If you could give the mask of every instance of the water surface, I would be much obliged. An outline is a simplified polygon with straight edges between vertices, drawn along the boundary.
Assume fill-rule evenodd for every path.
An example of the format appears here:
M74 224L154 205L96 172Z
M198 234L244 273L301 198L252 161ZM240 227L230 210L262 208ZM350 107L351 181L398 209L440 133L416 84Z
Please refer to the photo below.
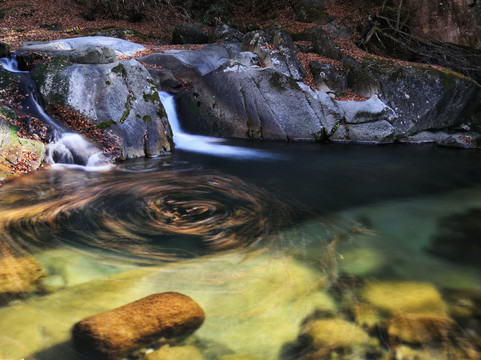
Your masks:
M221 359L230 353L266 359L329 359L334 358L367 359L400 358L410 351L427 359L478 359L481 331L481 266L471 259L480 254L477 212L481 207L481 153L426 146L372 146L254 143L235 142L226 145L276 155L268 157L222 157L180 150L160 158L127 161L110 170L89 172L74 168L44 170L5 184L0 190L0 236L4 257L34 258L46 274L39 287L20 298L11 293L0 294L4 304L0 309L0 359L83 359L70 345L70 330L74 323L85 317L121 305L156 292L178 291L191 297L205 309L207 319L201 328L181 345L195 345L205 359ZM363 330L370 340L349 345L334 344L322 346L305 340L309 324L337 318ZM432 314L419 304L430 291L441 310ZM403 321L419 339L408 340L395 334L396 325ZM386 305L378 305L368 294L378 292L387 299ZM366 313L378 316L366 321ZM359 308L369 310L359 315ZM437 329L425 334L433 325Z

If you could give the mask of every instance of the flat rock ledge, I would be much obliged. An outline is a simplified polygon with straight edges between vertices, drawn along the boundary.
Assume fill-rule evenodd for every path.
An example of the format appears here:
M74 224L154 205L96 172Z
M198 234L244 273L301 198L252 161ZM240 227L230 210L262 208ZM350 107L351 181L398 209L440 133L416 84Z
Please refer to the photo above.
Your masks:
M72 331L73 341L74 346L77 351L94 359L116 359L162 338L182 338L189 335L201 326L205 318L204 311L196 302L186 295L174 292L166 292L151 295L118 308L86 318L75 324Z

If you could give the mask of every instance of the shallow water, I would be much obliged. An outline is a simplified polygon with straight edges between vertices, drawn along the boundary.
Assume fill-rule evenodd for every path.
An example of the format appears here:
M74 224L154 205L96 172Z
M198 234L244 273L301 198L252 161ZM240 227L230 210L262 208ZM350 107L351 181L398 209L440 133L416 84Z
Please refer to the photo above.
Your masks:
M70 329L78 320L160 291L178 291L191 297L204 308L207 317L202 327L182 344L197 346L204 359L220 359L232 353L265 359L408 359L412 351L421 359L479 359L481 339L481 266L471 259L481 252L475 209L481 209L481 153L426 146L373 146L249 143L249 149L277 155L258 159L227 158L183 151L157 158L128 161L106 171L88 172L77 169L44 170L6 184L0 190L0 234L4 256L34 257L46 274L38 287L19 299L12 292L0 294L0 359L84 359L70 345ZM305 342L308 322L336 318L363 329L369 341L347 344ZM429 313L429 329L437 324L434 315L445 319L442 331L428 330L410 320L408 330L420 339L412 341L396 333L397 320ZM375 313L376 320L368 320L357 312L361 307ZM433 302L423 304L425 293L435 293ZM379 306L368 294L374 293L385 302ZM236 147L248 145L240 141L229 144ZM433 315L429 309L439 305L440 310Z

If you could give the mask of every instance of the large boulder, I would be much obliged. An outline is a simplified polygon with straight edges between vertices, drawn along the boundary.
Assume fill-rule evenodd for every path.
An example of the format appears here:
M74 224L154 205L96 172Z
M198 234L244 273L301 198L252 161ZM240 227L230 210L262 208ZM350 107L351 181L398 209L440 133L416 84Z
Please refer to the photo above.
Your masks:
M181 338L189 335L201 326L205 317L204 312L200 306L188 296L174 292L166 292L152 295L112 310L86 318L75 324L72 331L74 347L80 352L98 359L112 359L127 354L143 345L161 338Z
M479 1L469 0L462 1L456 0L447 0L440 2L428 2L416 0L407 0L404 5L405 11L410 14L409 23L412 33L416 36L432 39L437 42L441 42L470 47L481 50L481 5Z
M74 63L87 64L103 64L112 63L116 61L116 55L114 50L110 48L103 46L102 47L98 46L84 45L72 51L69 55L69 61Z
M191 81L216 69L228 61L239 52L238 46L207 45L198 50L168 50L161 53L151 54L139 59L144 63L159 66L172 72L178 77L186 81Z
M312 140L318 136L322 136L325 130L323 124L318 120L331 111L329 107L336 108L335 104L327 95L320 101L310 103L309 98L303 92L295 80L271 68L259 68L247 67L239 63L232 61L209 73L192 83L188 90L177 95L180 119L184 120L182 125L186 131L210 135L243 138L270 139L275 140ZM332 122L338 121L334 118Z
M144 46L125 40L116 38L100 36L90 36L88 37L82 37L67 39L54 40L49 42L29 41L25 42L19 49L17 52L21 54L27 52L47 53L58 56L63 55L67 56L72 52L79 48L90 46L105 47L114 51L116 56L131 56L145 49Z
M94 65L72 64L59 57L57 60L40 64L33 70L32 75L46 103L51 107L67 108L89 119L90 123L99 129L110 130L104 136L120 137L121 159L147 156L153 156L171 150L171 132L164 109L160 101L154 81L145 67L135 60L128 60L106 64Z
M0 105L0 182L6 178L22 174L36 170L40 167L45 156L45 147L43 143L36 140L18 138L17 132L18 128L12 125L6 120L15 121L17 116L15 112L4 105Z
M369 97L375 94L396 113L397 119L391 123L395 128L396 136L402 138L426 130L436 130L460 127L471 123L471 116L475 111L480 99L481 89L479 85L471 79L450 71L437 69L422 65L402 65L390 60L382 60L372 57L365 57L361 64L352 59L344 62L349 71L348 80L348 86L360 95Z
M244 37L242 45L242 51L247 51L255 53L266 67L270 67L279 71L283 74L291 77L297 81L302 80L306 73L302 65L296 56L292 39L287 33L279 30L263 31L265 30L259 30L247 33Z

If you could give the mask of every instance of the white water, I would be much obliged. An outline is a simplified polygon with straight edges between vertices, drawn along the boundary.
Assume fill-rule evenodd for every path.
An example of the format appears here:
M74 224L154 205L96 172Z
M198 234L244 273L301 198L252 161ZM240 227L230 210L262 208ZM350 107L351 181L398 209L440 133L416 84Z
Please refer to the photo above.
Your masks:
M47 148L45 161L50 164L56 167L60 167L65 166L70 167L74 166L88 170L103 170L111 167L110 162L99 149L90 143L78 134L69 132L46 113L42 106L36 101L33 93L30 93L30 98L40 119L50 125L53 131L53 142L47 145ZM27 71L20 71L18 68L18 63L14 55L10 58L0 58L0 63L8 72L23 73L30 73Z
M5 58L7 57L1 58L0 59L0 63L3 67L6 70L11 72L24 73L28 73L28 71L20 71L18 68L18 63L14 55L10 58Z
M74 133L63 133L59 140L48 145L46 156L46 162L57 167L78 167L83 168L86 170L104 170L110 168L109 160L103 155L102 151L95 147L78 134Z
M222 143L226 140L219 138L189 134L184 132L181 127L177 114L174 98L174 96L166 92L159 91L159 96L166 112L173 134L173 139L176 149L225 157L244 158L270 158L277 157L276 155L260 150L248 149L236 146L226 145Z

